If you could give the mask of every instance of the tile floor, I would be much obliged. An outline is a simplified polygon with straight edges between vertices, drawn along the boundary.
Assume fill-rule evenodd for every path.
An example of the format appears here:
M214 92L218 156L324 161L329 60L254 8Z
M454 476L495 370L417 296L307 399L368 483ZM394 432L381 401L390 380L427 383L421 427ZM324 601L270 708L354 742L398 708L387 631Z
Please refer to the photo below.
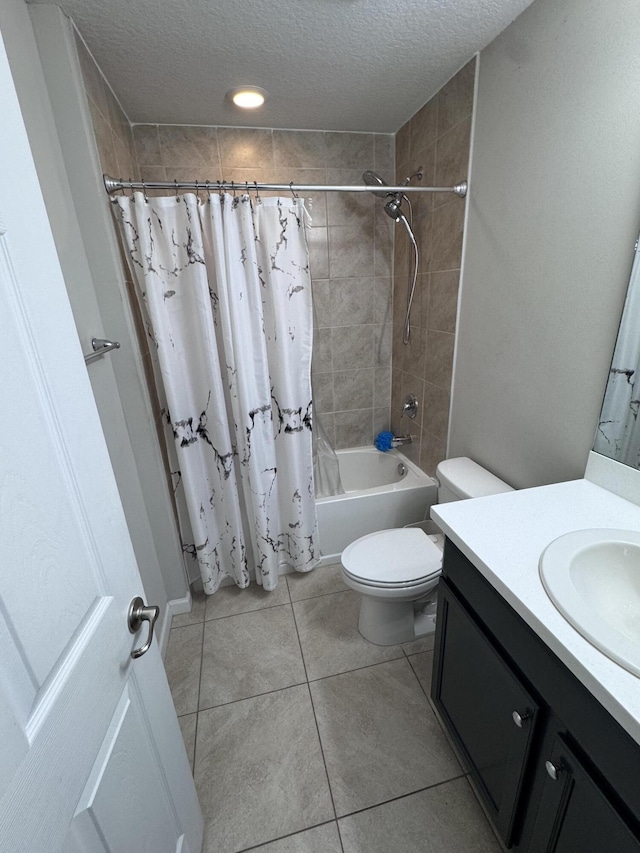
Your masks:
M205 818L204 853L236 853L247 850L277 853L500 853L500 848L444 735L428 701L432 661L432 638L385 648L368 643L357 632L358 595L342 584L337 564L282 578L276 592L266 593L254 585L244 592L228 586L212 597L196 599L192 613L174 618L166 659L167 672Z

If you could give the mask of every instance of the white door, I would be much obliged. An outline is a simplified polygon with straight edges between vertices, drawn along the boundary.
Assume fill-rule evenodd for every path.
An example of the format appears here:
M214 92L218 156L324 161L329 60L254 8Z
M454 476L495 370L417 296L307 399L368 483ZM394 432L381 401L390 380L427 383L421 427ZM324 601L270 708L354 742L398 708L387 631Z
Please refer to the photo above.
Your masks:
M202 817L156 642L145 656L132 661L131 651L145 642L148 622L133 636L127 628L127 611L134 596L144 594L82 356L3 45L0 41L0 518L0 853L198 853L202 844Z

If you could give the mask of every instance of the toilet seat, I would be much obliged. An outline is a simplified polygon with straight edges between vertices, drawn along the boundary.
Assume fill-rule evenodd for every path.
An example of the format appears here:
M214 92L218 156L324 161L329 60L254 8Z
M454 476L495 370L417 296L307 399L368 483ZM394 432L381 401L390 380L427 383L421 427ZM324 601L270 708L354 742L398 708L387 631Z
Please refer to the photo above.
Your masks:
M342 555L342 564L344 573L361 585L379 589L416 588L441 572L442 553L421 528L402 528L378 531L364 536L347 546Z

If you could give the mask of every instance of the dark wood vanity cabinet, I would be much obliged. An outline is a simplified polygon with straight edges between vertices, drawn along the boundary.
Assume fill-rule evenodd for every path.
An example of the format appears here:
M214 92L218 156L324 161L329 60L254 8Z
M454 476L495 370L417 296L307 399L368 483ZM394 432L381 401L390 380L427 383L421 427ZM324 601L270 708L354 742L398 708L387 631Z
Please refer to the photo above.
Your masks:
M640 747L538 637L451 542L447 541L440 587L432 688L432 697L446 727L467 764L477 790L505 845L521 853L640 853Z

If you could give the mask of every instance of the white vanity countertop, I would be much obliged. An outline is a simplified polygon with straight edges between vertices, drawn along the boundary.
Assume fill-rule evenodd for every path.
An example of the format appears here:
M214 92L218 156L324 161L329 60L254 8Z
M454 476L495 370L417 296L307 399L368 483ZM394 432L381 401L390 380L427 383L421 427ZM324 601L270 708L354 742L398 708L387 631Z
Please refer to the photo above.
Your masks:
M640 507L587 480L574 481L434 506L430 514L445 533L524 620L545 642L633 738L640 744L640 679L612 661L583 638L563 617L548 598L539 576L538 566L541 553L556 538L571 531L592 528L614 528L640 531Z

